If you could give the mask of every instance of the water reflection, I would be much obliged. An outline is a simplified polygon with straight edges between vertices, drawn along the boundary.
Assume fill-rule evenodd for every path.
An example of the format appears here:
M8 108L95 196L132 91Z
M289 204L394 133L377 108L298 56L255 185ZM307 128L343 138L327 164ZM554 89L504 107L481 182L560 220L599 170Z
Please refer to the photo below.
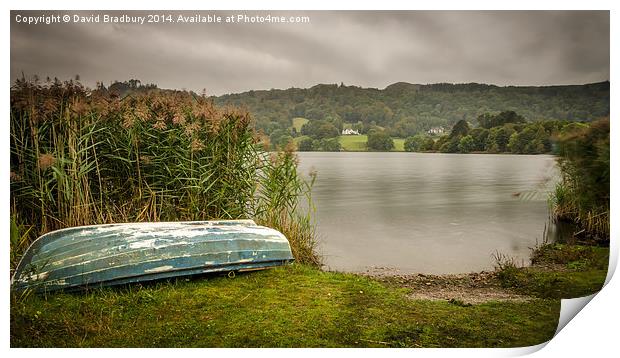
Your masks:
M300 170L306 174L313 168L319 172L312 195L317 209L317 222L327 265L334 270L363 271L372 266L393 267L405 272L448 273L467 272L493 268L492 254L497 251L527 262L530 247L544 239L544 231L548 214L547 195L557 175L553 156L481 155L402 153L327 153L307 152L300 154Z

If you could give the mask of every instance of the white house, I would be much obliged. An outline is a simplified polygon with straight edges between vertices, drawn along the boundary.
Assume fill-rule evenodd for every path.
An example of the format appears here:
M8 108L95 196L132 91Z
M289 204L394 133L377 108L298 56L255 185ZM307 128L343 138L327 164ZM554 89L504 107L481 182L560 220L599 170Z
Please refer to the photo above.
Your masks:
M354 129L346 128L348 129L343 129L342 134L343 135L360 135L360 133L356 130L352 130Z
M446 130L442 127L433 127L427 131L427 134L432 135L440 135L444 133L445 131Z

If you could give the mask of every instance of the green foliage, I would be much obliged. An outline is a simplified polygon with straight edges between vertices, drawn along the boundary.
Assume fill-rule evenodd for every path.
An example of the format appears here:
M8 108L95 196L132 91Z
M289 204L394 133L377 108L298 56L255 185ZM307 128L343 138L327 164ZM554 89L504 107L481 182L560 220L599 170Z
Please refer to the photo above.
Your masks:
M52 230L75 226L119 222L265 218L265 207L275 210L278 203L264 202L277 197L264 194L276 188L266 181L274 171L283 170L290 176L294 174L290 161L272 161L259 145L248 113L232 108L223 109L214 106L211 100L185 92L156 90L129 92L122 98L108 91L88 91L78 82L33 83L19 79L11 89L10 147L11 213L20 234L12 234L12 249L17 258L18 251L37 237ZM309 226L302 222L293 222L301 231L298 236L308 237ZM289 189L290 201L298 200L301 192ZM295 210L289 204L283 210ZM28 233L27 241L19 237ZM305 237L300 245L309 242Z
M10 222L10 261L11 275L13 274L13 270L17 267L22 256L25 251L30 243L30 239L31 237L30 232L35 227L31 225L28 226L18 222L18 220L15 215L12 215Z
M459 151L460 137L457 136L453 137L446 136L446 140L443 143L439 149L440 152L445 153L454 153L458 151Z
M572 134L573 133L578 132L581 130L585 130L589 127L589 123L577 122L571 122L561 127L561 130L559 134L561 136L568 136Z
M406 148L411 151L417 151L432 150L447 153L465 153L474 152L501 153L508 152L519 154L534 154L551 153L553 148L552 138L556 138L563 133L568 133L588 125L574 122L558 121L545 121L526 123L507 123L490 129L479 127L471 129L466 121L460 120L453 128L450 134L442 136L436 141L419 134L408 138ZM500 118L521 118L518 114L511 112L501 112L513 114L500 116ZM424 138L427 143L422 144ZM424 149L420 149L423 145Z
M469 124L464 120L459 120L453 127L451 132L449 136L450 138L464 136L468 134L470 129Z
M477 118L480 127L488 129L505 125L510 123L514 124L519 123L525 123L525 118L514 111L504 111L494 115L489 113L485 113L481 115Z
M474 151L478 151L480 152L485 151L486 147L487 140L489 135L489 130L484 128L473 128L469 133L472 137L474 145L472 150Z
M531 261L533 265L548 265L553 264L566 265L567 268L573 270L582 270L591 269L604 270L608 268L609 262L609 252L608 248L595 246L578 245L554 243L555 244L548 244L538 247L532 252Z
M487 151L493 153L504 152L508 151L508 145L511 135L516 132L511 125L503 125L505 126L491 128L488 136L486 145Z
M387 128L389 134L393 137L399 137L404 138L408 137L413 136L419 133L424 132L425 128L422 124L418 122L416 118L408 116L406 116L397 121L392 125Z
M332 138L328 139L321 139L318 144L318 150L325 151L336 151L336 152L341 150L341 145L338 138Z
M430 151L433 150L435 142L433 138L429 137L427 137L424 141L422 148L422 150L426 151Z
M441 148L449 139L448 135L444 135L440 137L434 142L433 149L435 151L440 151Z
M378 131L372 130L374 131L369 132L367 146L368 150L375 151L391 151L394 147L394 143L393 139L389 135L389 134L384 131Z
M281 148L285 148L293 139L289 132L279 129L276 130L271 133L270 138L270 142L272 146L272 149L277 150Z
M609 248L574 245L549 244L536 248L532 254L532 267L519 267L511 260L501 255L497 256L496 275L503 287L515 289L520 292L539 297L560 299L581 297L598 292L603 286L607 273L609 254ZM559 267L559 268L549 269L549 267Z
M547 153L551 151L551 144L550 135L540 123L533 123L528 125L522 130L520 132L516 132L511 135L507 148L513 153L536 154Z
M477 117L489 113L500 113L499 118L490 127L519 122L522 118L512 113L518 113L527 121L550 120L591 121L609 114L609 81L593 84L573 86L527 87L502 87L474 83L466 84L441 84L421 85L405 83L396 83L382 90L332 84L322 84L306 89L292 88L285 90L251 91L212 98L216 103L222 105L245 106L252 112L256 120L256 127L269 135L275 128L286 129L291 126L291 118L302 117L312 121L338 118L347 123L363 123L362 133L366 134L372 125L381 126L392 136L405 138L438 126L451 127L460 120L475 122Z
M301 151L312 151L314 150L313 143L313 139L309 137L303 137L298 143L298 150Z
M313 120L303 125L301 129L301 133L314 139L322 139L338 137L340 134L340 132L336 126L328 121L324 120Z
M309 137L304 137L297 143L297 150L302 151L320 151L337 152L343 149L342 148L339 138L313 139Z
M317 245L312 216L313 210L311 196L311 190L316 174L312 174L312 182L306 182L297 172L297 159L291 145L283 151L271 154L269 159L260 172L260 187L257 194L256 208L254 212L254 217L258 224L274 228L284 234L289 241L293 255L297 262L321 267L321 258L317 252ZM304 212L299 206L301 198L305 198L310 207Z
M475 149L475 143L473 137L470 135L466 135L461 138L458 145L458 150L462 153L468 153Z
M417 135L407 138L404 143L404 150L408 152L418 152L432 150L434 142L431 138L425 135L421 134L417 134Z
M558 154L560 158L558 162L562 173L562 181L558 186L552 198L555 218L573 221L581 227L595 240L609 241L610 172L610 140L609 133L610 129L609 118L605 118L592 123L589 127L575 126L563 130L564 134L558 140Z

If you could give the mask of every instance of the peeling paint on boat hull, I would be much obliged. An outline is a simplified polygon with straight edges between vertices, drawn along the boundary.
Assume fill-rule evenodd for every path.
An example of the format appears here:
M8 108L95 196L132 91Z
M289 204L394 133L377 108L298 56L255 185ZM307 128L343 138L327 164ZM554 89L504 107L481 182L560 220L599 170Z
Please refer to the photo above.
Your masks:
M294 260L287 239L279 231L256 225L252 220L140 223L114 224L77 227L54 231L40 237L29 247L17 268L11 282L13 290L32 289L36 291L73 290L96 286L105 286L214 272L247 271L283 265Z

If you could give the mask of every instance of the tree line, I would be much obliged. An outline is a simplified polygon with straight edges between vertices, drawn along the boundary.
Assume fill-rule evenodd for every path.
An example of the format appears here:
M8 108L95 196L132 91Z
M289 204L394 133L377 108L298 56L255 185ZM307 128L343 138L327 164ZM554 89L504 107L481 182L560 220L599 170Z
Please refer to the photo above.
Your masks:
M476 125L464 120L457 121L448 134L437 137L422 133L407 137L404 143L404 150L409 152L478 153L496 153L535 154L552 153L554 149L554 143L559 137L577 129L589 127L589 122L550 120L534 122L527 122L523 116L513 111L504 111L497 113L484 113L477 117ZM297 142L298 151L340 151L342 147L338 139L340 131L337 125L330 120L317 120L306 123L301 129L300 135L305 136ZM367 131L367 141L366 146L369 151L389 151L394 149L394 141L388 130L375 126ZM272 136L272 143L276 146L284 146L293 138L288 135L278 138L279 132L275 132Z
M474 83L466 84L442 84L420 85L400 82L391 85L382 90L341 84L322 84L306 89L297 88L248 91L248 92L211 97L216 104L239 106L246 108L253 114L256 129L271 137L276 132L278 139L286 135L294 138L303 134L292 128L292 119L298 116L313 121L328 121L341 132L343 123L348 123L363 134L367 134L373 129L385 130L390 137L405 138L425 132L434 127L450 128L461 120L475 123L482 114L506 111L517 113L527 122L542 120L590 121L609 115L609 81L584 85L534 87L498 86ZM482 118L481 127L488 129L500 126L490 122L490 118ZM508 120L504 118L495 118L500 121ZM514 123L516 119L508 119Z
M416 152L434 151L448 153L464 153L477 152L527 154L533 154L552 153L554 138L576 128L588 127L588 124L582 122L562 121L550 121L528 122L520 115L513 111L506 111L496 114L484 113L477 118L478 126L473 129L468 121L461 120L456 123L449 134L440 137L436 140L424 134L419 134L407 138L404 145L405 151Z

